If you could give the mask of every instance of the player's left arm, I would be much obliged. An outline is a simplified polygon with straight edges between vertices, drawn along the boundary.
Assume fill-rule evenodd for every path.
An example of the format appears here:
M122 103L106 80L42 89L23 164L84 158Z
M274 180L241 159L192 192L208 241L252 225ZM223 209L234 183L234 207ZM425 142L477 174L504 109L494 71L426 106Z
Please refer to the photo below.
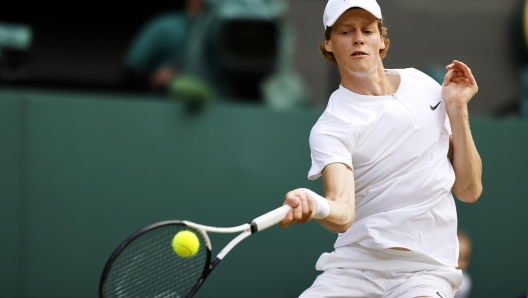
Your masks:
M452 190L456 197L463 202L473 203L478 199L482 192L482 184L481 180L482 168L482 163L471 134L469 122L468 109L467 105L472 98L478 91L478 87L475 79L469 68L463 63L455 60L453 63L447 66L448 71L444 79L441 95L444 100L447 114L449 119L452 132L448 156L453 166L456 177Z

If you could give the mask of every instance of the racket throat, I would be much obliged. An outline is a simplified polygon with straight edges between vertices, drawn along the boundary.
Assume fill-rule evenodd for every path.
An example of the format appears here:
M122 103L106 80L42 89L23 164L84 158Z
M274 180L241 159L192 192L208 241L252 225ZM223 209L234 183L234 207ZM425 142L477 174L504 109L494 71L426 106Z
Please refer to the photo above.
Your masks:
M250 226L251 235L252 234L256 233L258 232L258 228L257 224L253 221L252 221L248 223Z
M221 259L217 257L211 262L211 263L209 267L209 269L207 273L204 272L204 279L209 275L211 271L215 268L222 259Z

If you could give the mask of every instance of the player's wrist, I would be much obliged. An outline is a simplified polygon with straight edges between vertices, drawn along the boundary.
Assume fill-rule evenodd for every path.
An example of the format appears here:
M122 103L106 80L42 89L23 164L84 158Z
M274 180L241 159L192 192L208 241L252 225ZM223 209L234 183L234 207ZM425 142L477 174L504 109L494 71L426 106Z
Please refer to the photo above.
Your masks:
M308 196L314 200L317 206L317 210L316 211L313 215L312 217L316 219L323 219L327 217L329 215L330 211L330 206L327 199L310 190L305 188L301 188L300 190L303 190Z
M454 103L447 106L446 107L446 112L451 120L458 119L464 119L468 118L469 113L467 104L454 104Z

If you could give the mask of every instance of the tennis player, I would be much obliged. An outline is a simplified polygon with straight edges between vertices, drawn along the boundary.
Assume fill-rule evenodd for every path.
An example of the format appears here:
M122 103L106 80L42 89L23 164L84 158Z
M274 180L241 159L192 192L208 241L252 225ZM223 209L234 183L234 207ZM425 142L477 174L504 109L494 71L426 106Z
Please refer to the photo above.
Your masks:
M462 272L456 269L458 256L457 217L453 193L463 202L475 202L482 192L481 175L481 161L470 132L467 105L478 89L474 76L465 64L455 61L447 66L447 73L441 86L431 78L416 69L385 69L382 61L389 47L387 29L383 27L381 10L376 0L329 0L324 13L325 41L319 46L322 54L340 68L341 86L331 95L326 109L312 129L310 136L312 163L308 178L313 179L323 176L324 197L306 189L297 189L287 193L285 203L294 207L281 223L282 227L308 222L313 218L330 231L339 233L333 252L321 254L315 269L324 271L300 297L419 297L452 298L462 279Z

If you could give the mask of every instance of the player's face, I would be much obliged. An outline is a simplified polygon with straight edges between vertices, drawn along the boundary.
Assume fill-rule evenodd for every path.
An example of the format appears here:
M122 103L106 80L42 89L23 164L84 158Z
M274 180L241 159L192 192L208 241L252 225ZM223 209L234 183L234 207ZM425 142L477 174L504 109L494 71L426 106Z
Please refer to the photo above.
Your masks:
M350 9L341 15L332 28L331 38L325 42L325 46L326 50L333 53L340 69L355 72L367 72L372 70L377 64L381 62L381 58L379 54L380 50L386 48L379 31L378 24L378 20L371 14L363 9Z

